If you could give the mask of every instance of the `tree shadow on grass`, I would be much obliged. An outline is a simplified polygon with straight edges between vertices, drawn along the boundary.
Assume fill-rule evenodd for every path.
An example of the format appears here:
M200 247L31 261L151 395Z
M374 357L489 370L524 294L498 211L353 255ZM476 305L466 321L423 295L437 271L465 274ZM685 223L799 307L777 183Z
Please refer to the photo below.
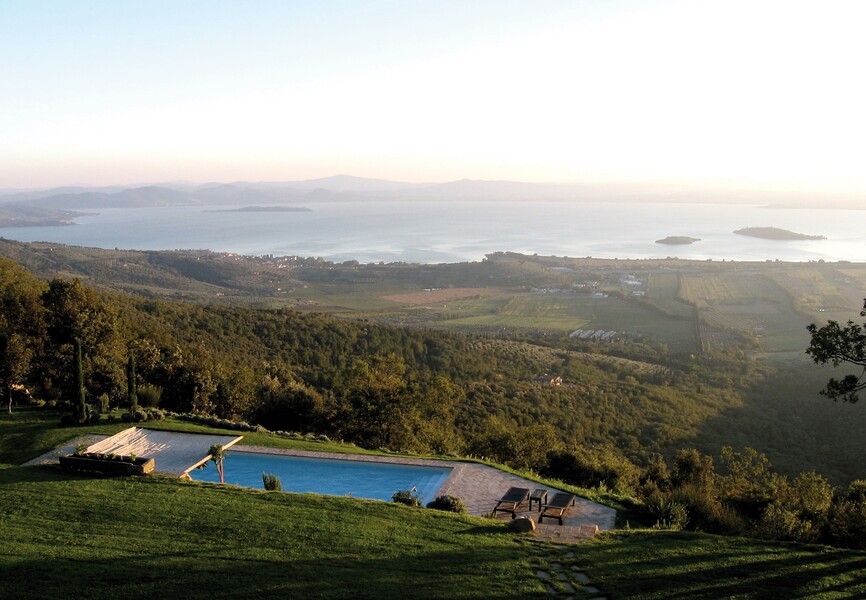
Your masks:
M461 534L468 534L472 535L485 534L509 533L507 529L503 525L495 524L491 524L489 525L478 525L459 532Z
M639 592L642 597L672 599L733 597L756 598L782 598L811 597L832 592L841 596L866 597L866 553L848 550L798 544L683 534L659 534L644 536L628 536L619 542L600 548L589 548L581 564L608 591L627 595Z
M436 598L470 599L497 598L546 598L545 592L528 567L516 563L514 550L485 548L471 549L463 548L454 552L433 552L410 556L365 556L327 560L297 559L288 556L266 559L244 556L248 549L235 554L229 549L224 553L190 551L171 554L144 554L133 556L68 560L53 558L16 561L0 560L0 576L7 597L23 600L50 597L150 599L155 597L205 599L248 597L293 598L413 599Z
M0 469L0 485L4 484L21 483L34 483L56 481L82 481L97 478L105 478L105 476L84 474L62 469L59 465L51 464L47 465L37 465L12 467Z

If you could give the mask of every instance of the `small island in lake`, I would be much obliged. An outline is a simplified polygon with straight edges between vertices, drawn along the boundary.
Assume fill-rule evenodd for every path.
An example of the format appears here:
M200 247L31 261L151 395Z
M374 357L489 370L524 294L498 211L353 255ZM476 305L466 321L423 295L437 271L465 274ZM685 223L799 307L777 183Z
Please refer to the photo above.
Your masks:
M655 241L655 243L661 244L674 245L684 245L691 244L702 240L699 238L695 238L687 236L668 236L666 237Z
M305 207L291 206L249 206L233 209L209 210L203 212L311 212L311 209Z
M827 237L820 235L809 235L790 231L773 227L747 227L733 232L734 233L740 235L772 240L781 240L785 241L796 240L823 240Z

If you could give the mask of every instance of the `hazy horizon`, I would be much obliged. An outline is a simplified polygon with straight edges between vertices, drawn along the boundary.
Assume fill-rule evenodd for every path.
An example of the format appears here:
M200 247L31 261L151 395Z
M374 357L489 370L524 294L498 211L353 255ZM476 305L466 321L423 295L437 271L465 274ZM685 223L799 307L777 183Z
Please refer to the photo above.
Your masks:
M97 1L69 5L38 1L0 4L0 72L7 88L0 101L0 189L40 189L67 185L98 186L167 182L301 181L340 174L429 184L463 179L523 182L759 190L797 193L864 194L866 178L860 164L860 142L866 135L866 84L856 75L866 42L859 32L866 6L853 0L832 0L819 5L795 1L653 1L425 2L386 0L367 2L152 2L145 5Z
M661 182L611 182L587 181L574 183L468 179L416 182L361 177L345 174L339 174L321 178L289 181L158 181L94 185L70 183L66 185L28 188L0 188L0 203L32 202L51 197L67 199L69 208L76 208L75 198L83 198L91 192L116 197L120 207L124 206L124 194L146 189L152 192L180 190L184 193L197 195L216 188L235 188L224 193L215 203L220 204L227 202L225 193L235 196L229 204L302 202L316 200L296 194L322 192L341 195L345 200L363 201L367 199L402 199L410 201L422 198L444 200L537 201L614 202L656 202L765 205L769 207L866 209L866 192L824 192L805 189L788 190L766 186L729 185L717 186ZM245 199L245 192L277 193L254 200ZM279 196L280 191L291 193L291 197ZM208 200L196 197L197 202ZM54 208L64 207L55 203Z

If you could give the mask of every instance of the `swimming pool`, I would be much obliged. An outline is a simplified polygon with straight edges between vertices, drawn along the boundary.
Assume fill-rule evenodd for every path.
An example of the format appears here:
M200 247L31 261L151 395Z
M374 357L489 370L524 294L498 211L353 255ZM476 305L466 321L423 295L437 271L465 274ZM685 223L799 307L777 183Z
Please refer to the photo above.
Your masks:
M283 491L343 496L390 501L394 492L415 487L421 501L425 504L433 499L451 472L452 468L325 458L316 458L246 452L226 452L225 457L225 482L231 484L263 490L262 472L276 475L280 478ZM193 470L189 474L192 479L200 481L219 482L218 474L213 464L209 463L204 470Z

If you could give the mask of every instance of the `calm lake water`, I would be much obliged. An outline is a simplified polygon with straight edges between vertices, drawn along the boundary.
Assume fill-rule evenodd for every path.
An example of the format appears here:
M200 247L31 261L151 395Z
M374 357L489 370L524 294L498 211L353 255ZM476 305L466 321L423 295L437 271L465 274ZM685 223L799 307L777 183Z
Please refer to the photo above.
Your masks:
M368 202L319 202L307 204L310 212L209 212L214 209L200 206L102 210L98 215L80 217L75 226L55 227L0 228L0 237L23 241L43 241L95 247L147 250L206 249L256 255L320 257L332 261L444 263L481 260L487 252L506 251L577 257L624 258L663 258L669 256L693 259L825 261L866 261L866 210L772 209L747 205L656 203L554 202L428 202L372 201ZM734 235L736 228L770 226L829 238L821 241L773 241ZM687 246L660 245L654 241L672 235L691 236L702 240Z

